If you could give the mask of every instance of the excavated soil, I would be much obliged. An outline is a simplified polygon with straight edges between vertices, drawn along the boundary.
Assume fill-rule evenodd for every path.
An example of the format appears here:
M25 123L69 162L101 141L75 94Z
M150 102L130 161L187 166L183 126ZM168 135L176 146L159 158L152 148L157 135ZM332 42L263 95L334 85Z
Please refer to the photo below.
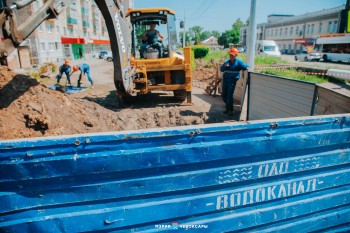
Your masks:
M11 71L6 67L0 67L0 140L47 136L56 135L64 135L96 132L117 131L164 127L199 124L203 124L207 119L206 114L195 114L191 113L185 114L179 110L177 106L165 107L159 107L140 109L125 109L107 108L103 106L97 101L92 101L88 98L82 98L77 95L71 95L52 90L46 87L41 81L25 75L17 74Z

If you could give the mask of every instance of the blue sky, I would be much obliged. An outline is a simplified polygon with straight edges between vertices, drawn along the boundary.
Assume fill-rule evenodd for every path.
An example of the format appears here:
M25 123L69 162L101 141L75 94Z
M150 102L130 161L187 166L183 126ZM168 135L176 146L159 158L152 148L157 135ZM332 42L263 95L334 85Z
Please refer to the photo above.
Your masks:
M196 26L200 26L209 31L214 30L221 32L231 28L232 25L239 17L244 23L250 15L250 6L251 0L134 0L134 8L155 7L167 7L175 11L177 15L177 19L183 19L186 15L186 28ZM271 14L286 14L297 15L345 5L346 0L256 0L257 4L256 23L262 23L267 22L267 16Z

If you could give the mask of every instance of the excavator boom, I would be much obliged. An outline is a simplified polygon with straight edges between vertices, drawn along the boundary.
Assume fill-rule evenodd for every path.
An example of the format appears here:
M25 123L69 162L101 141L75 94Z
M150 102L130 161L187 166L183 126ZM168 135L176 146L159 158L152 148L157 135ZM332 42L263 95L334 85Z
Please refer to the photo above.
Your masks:
M122 5L119 4L118 0L106 0L102 1L95 1L101 12L105 20L110 39L111 48L113 56L114 74L114 80L117 91L119 95L124 96L130 95L132 91L133 87L133 83L132 78L135 72L130 63L131 37L130 30L131 32L131 24L127 20L125 16L127 9L124 9Z
M169 9L151 8L148 13L147 9L146 14L153 12L157 20L162 22L167 28L169 32L168 36L169 42L161 56L162 60L150 62L150 60L142 59L135 60L135 31L132 23L142 22L133 16L128 15L128 9L124 9L125 2L118 0L96 0L95 2L104 17L107 28L109 34L114 66L114 81L117 91L118 97L129 96L133 96L139 94L146 94L151 90L161 90L172 91L176 94L181 95L186 94L188 102L190 102L191 87L190 49L184 49L184 56L175 51L176 38L175 23L175 13ZM55 18L62 12L66 4L70 4L69 1L48 0L44 1L44 5L22 24L17 27L17 21L13 10L21 8L33 2L33 0L24 0L15 2L12 6L4 8L0 15L0 26L10 25L3 32L4 41L0 41L0 57L5 58L15 50L44 20ZM155 78L157 81L153 87L150 86ZM144 12L137 12L136 15Z
M15 9L20 9L35 1L33 0L23 0L21 1L14 2L12 6L4 8L0 14L0 25L4 28L3 35L4 41L0 40L0 56L3 60L17 48L42 22L47 19L56 18L63 10L65 6L65 1L48 0L44 4L38 11L26 20L26 22L18 26L16 17L13 11ZM8 21L8 23L5 22Z
M106 24L110 39L114 65L114 79L118 94L124 96L132 92L132 76L134 72L130 65L130 48L131 34L130 36L131 25L125 18L126 13L118 0L106 0L102 1L95 1L105 19ZM44 20L55 18L63 11L66 1L49 0L45 1L43 6L24 23L20 25L17 25L17 20L13 10L22 8L35 1L36 0L23 0L15 2L9 7L4 8L0 14L0 25L5 28L3 35L4 40L0 42L0 56L2 60L6 60L7 56L13 52Z

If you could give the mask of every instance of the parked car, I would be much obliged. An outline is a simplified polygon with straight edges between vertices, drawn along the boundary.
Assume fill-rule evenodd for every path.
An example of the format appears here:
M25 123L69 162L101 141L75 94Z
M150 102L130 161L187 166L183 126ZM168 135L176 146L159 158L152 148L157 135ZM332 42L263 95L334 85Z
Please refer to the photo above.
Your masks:
M113 56L111 52L109 52L102 58L105 60L109 62L112 62L113 60Z
M296 60L294 61L310 61L314 60L319 61L321 58L321 53L315 52L311 52L303 51L300 53L295 55L294 59Z
M245 51L246 50L242 47L238 47L237 49L239 52L240 53L244 53Z
M255 50L257 55L266 56L279 57L279 58L281 57L281 53L279 48L277 44L274 40L258 40L256 43Z
M101 51L98 56L100 60L101 59L105 57L103 56L105 56L109 53L106 51Z

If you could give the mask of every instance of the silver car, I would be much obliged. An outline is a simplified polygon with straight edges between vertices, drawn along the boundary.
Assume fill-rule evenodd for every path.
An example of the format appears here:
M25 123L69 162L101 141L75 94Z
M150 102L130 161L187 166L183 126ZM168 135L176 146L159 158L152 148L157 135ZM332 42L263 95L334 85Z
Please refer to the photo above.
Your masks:
M321 53L315 52L311 52L303 51L300 53L295 55L294 60L297 61L319 61L321 58Z
M109 52L102 58L105 60L109 62L112 62L113 60L113 56L111 52Z

